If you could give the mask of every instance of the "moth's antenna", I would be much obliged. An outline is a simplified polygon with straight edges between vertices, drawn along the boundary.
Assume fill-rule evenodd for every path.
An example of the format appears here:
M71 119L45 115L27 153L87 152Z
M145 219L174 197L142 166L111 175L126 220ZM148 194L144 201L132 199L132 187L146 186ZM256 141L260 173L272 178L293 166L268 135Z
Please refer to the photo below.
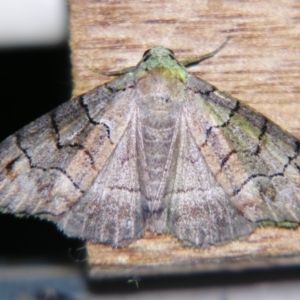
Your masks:
M115 71L104 71L96 68L90 67L88 66L89 69L94 72L107 76L119 76L135 70L136 66L132 67L125 68L121 70Z
M186 67L196 64L197 64L203 61L212 57L222 50L226 45L230 39L230 37L228 37L224 43L218 48L212 52L201 56L199 57L190 58L180 61L181 64Z
M122 69L123 70L113 71L103 71L99 72L103 75L110 76L116 76L123 75L130 72L134 71L136 68L136 66L132 67L130 67Z

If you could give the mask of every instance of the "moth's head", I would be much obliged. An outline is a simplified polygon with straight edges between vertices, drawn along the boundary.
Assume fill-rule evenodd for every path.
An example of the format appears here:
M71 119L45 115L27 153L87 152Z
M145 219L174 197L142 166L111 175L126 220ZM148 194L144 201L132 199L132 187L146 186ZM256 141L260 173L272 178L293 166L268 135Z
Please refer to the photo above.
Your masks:
M161 46L157 46L145 51L142 59L138 65L136 71L156 72L160 72L163 76L168 77L175 77L182 80L185 80L187 73L185 69L182 65L176 58L173 51L169 49L165 48Z
M175 56L173 51L167 48L165 48L161 46L156 46L144 52L142 61L145 62L150 59L155 59L162 58L167 59L176 60Z

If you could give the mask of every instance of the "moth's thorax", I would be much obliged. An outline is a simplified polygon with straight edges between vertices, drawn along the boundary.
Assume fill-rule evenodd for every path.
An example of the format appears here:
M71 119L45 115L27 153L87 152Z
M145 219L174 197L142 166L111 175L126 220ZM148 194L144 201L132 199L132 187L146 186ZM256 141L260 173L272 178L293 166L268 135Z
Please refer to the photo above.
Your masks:
M168 109L173 106L183 102L186 94L186 85L185 80L181 80L180 78L171 76L168 72L164 72L160 69L155 68L145 74L137 76L136 85L136 90L140 97L143 101L142 102L149 105L154 104L163 109ZM159 95L163 95L161 94L165 95L164 99L160 98Z
M139 113L140 122L145 125L155 130L159 130L164 131L168 128L172 127L176 121L186 97L185 86L184 82L177 79L171 78L171 79L164 76L158 72L154 72L145 77L141 78L137 83L136 96L136 103Z

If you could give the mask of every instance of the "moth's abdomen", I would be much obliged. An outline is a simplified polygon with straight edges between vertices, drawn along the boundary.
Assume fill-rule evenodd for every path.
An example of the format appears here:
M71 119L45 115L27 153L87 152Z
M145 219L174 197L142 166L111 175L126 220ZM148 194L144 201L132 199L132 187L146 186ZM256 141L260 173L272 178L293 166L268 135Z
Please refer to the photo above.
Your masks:
M174 123L173 125L162 130L142 125L143 139L145 155L147 167L147 171L149 175L149 183L148 181L149 188L149 192L148 196L152 199L157 198L158 189L162 179L163 174L170 150L173 135L174 131Z
M143 184L145 187L145 196L148 202L154 202L152 203L148 203L149 209L152 212L160 208L166 181L167 181L166 174L167 176L168 163L171 159L172 153L172 142L174 138L176 123L176 114L164 112L163 110L151 110L149 109L142 114L140 120L141 136L143 148L143 157L139 157L144 161L142 164L145 170L145 175L143 178Z

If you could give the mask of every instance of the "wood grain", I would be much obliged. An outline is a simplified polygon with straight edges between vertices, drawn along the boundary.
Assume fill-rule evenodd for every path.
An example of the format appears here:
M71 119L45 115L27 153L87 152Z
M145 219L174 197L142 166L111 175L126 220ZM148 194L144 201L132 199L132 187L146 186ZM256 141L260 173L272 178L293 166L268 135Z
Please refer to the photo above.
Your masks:
M217 56L190 69L191 73L198 76L239 99L256 109L300 139L300 87L298 78L300 74L300 2L295 0L247 0L220 0L172 1L126 0L122 1L70 0L70 25L74 88L73 94L77 95L86 92L110 79L91 71L89 67L112 71L135 65L140 59L144 51L155 45L162 45L173 50L179 59L204 54L215 50L227 37L231 37L230 42ZM258 229L249 239L207 249L186 248L169 236L157 236L149 234L145 238L135 242L125 249L112 249L108 246L87 244L91 274L97 277L168 272L185 272L227 268L225 266L249 267L261 264L300 262L300 237L299 230L290 230L274 228ZM228 257L238 263L228 264ZM287 255L293 258L279 258Z
M157 235L147 232L144 238L133 242L125 248L113 249L107 245L100 245L87 243L88 256L90 265L90 276L94 278L103 278L165 274L203 272L211 271L238 270L249 268L258 268L282 265L293 265L300 264L300 229L259 228L250 237L243 241L234 241L221 245L214 246L207 248L185 247L175 238L168 235Z

